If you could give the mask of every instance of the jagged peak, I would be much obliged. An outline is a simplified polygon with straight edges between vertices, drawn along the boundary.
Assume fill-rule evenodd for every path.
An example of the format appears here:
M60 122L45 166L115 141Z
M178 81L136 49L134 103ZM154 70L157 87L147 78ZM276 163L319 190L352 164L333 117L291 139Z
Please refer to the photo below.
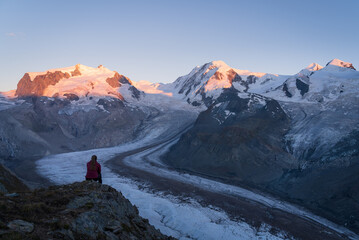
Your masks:
M325 65L328 66L336 66L345 68L349 68L355 70L357 70L353 67L352 63L341 61L343 60L338 59L334 59L332 60Z
M317 71L323 68L323 66L322 66L317 63L312 63L305 68L306 69L310 71Z
M198 65L192 69L192 70L189 74L189 75L193 74L199 70L204 70L205 72L209 72L208 71L216 68L219 69L228 69L232 68L223 61L221 60L215 60L217 61L212 61L204 64L202 65Z

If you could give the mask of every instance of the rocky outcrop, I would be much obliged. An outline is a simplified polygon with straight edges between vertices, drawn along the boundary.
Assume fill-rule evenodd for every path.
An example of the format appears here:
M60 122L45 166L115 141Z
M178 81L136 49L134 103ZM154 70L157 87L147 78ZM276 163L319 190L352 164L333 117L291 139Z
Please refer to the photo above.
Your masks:
M122 75L120 75L120 74L116 72L113 77L109 78L106 79L106 81L111 87L116 88L120 87L121 85L119 80L120 80Z
M34 229L34 225L35 224L31 223L21 220L14 220L10 222L9 222L7 226L10 230L12 230L16 232L25 233L31 233Z
M123 75L120 75L120 77L119 82L123 84L128 84L133 85L131 80L127 77Z
M118 88L122 86L122 84L127 84L131 85L128 89L131 93L132 97L136 99L139 99L141 95L141 91L140 91L135 87L132 84L131 80L125 76L123 75L121 75L117 72L115 72L114 76L110 78L107 78L106 81L110 86L114 88ZM116 93L112 92L108 94L112 94L118 96L119 99L124 100L123 96L119 93Z
M309 85L305 83L300 79L296 79L296 86L298 90L299 90L301 95L304 96L304 94L308 92L309 90Z
M78 63L75 67L75 70L71 72L71 75L72 77L76 76L80 76L81 74L80 70L80 66Z
M132 97L136 99L140 99L141 94L143 94L143 92L138 90L136 87L132 86L131 87L130 85L129 90L131 93Z
M37 76L33 79L31 79L29 74L27 72L22 78L17 85L16 96L20 97L37 96L42 96L44 92L45 89L50 85L54 85L64 78L69 78L70 74L66 72L67 73L64 73L60 71L56 71L54 72L47 72L46 74Z
M106 81L111 87L116 88L120 87L122 83L123 84L128 84L132 85L132 83L130 79L123 75L121 75L117 72L115 72L114 76L110 78L107 78Z
M79 97L75 94L69 93L67 93L62 96L66 97L68 100L73 101L78 101L79 99Z
M290 98L293 96L291 92L290 94L287 83L284 83L283 86L282 90L284 91L286 96Z
M134 206L119 192L109 186L100 184L96 182L82 182L69 185L58 186L54 186L47 189L41 189L30 192L21 193L16 197L12 197L0 196L0 238L7 239L174 239L164 235L158 230L149 224L148 220L139 216L138 209Z
M227 77L231 84L234 82L239 82L243 79L232 69L231 69L227 71Z
M227 72L227 77L229 82L230 82L232 88L234 82L235 83L239 83L242 87L243 85L243 91L246 92L248 91L249 87L249 85L255 83L256 79L256 77L252 75L249 75L246 80L243 80L239 74L237 73L232 69L228 71Z

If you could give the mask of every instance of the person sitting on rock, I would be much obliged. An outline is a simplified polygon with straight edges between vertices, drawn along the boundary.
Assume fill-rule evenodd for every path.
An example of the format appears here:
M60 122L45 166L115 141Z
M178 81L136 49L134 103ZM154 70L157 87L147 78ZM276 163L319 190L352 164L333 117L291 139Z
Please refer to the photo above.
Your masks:
M102 183L101 170L101 166L97 161L97 157L98 156L94 155L90 158L92 159L87 163L87 173L85 177L87 181L97 181L100 183Z

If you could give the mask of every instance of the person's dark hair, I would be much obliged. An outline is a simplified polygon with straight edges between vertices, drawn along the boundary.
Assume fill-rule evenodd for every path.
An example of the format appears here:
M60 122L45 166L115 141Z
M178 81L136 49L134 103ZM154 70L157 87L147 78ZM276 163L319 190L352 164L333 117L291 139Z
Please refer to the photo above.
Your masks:
M94 154L91 158L91 170L96 170L96 164L97 156L95 155Z

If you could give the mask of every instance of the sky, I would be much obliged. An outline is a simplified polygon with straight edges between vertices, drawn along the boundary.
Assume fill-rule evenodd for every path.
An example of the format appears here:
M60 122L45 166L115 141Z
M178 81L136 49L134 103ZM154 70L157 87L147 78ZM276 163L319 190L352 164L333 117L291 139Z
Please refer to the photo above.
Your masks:
M215 60L222 60L234 68L253 71L280 74L295 74L314 61L322 65L334 58L353 63L359 69L359 33L358 29L359 17L359 0L310 0L293 1L287 0L215 0L141 1L137 0L125 1L103 1L31 0L0 0L0 92L14 89L25 72L37 72L49 69L67 67L80 63L94 68L101 64L128 77L133 81L145 80L153 82L172 82L180 76L187 74L196 66Z

